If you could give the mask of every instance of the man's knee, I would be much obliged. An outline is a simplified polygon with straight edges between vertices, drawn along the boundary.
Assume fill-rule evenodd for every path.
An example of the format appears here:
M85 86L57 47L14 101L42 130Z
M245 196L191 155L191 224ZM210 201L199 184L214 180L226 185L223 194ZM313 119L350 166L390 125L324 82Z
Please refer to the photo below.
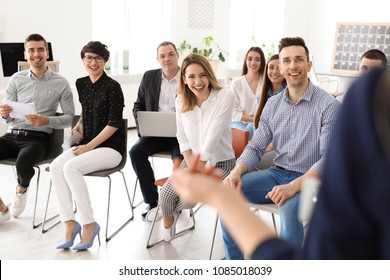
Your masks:
M137 141L137 143L133 145L129 152L130 159L133 161L137 159L143 158L148 156L146 155L145 150Z
M288 216L296 218L298 213L299 201L300 197L299 192L292 197L286 200L279 208L281 216L283 216L288 217Z

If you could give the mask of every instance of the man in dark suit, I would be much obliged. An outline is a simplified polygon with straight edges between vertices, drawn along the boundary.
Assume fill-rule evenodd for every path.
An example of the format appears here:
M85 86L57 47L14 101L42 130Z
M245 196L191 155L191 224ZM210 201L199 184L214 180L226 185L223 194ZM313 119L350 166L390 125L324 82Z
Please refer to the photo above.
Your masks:
M137 111L154 111L175 112L175 100L177 93L177 86L180 73L178 63L179 55L174 44L170 42L162 42L157 49L157 60L161 66L161 69L156 69L145 72L139 87L137 100L134 104L133 113L138 130ZM153 154L163 151L171 151L172 159L177 158L182 158L176 137L172 138L164 137L140 137L130 150L129 153L133 168L139 180L142 194L143 194L144 202L148 205L142 213L143 218L153 208L157 206L158 200L158 194L157 189L154 183L155 181L153 170L148 159Z

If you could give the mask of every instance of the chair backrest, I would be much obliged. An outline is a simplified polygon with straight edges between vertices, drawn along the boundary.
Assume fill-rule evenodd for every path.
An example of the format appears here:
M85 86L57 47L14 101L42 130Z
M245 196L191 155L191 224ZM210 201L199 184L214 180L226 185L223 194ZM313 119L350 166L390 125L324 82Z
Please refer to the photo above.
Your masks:
M242 153L249 141L249 131L239 129L235 128L231 128L232 134L232 145L235 155L236 158L238 158Z
M303 181L302 189L301 190L299 206L298 211L298 216L301 221L309 222L310 221L313 209L317 201L317 197L321 182L320 179L313 177L306 177Z
M72 120L72 128L75 126L80 118L80 115L74 115L74 116Z
M61 146L64 141L64 129L53 129L53 133L49 135L48 142L48 149L47 153L45 157L45 160L51 160L55 158L60 155L63 151L62 147Z
M274 165L273 162L274 157L275 159L276 154L274 150L273 150L266 152L262 157L260 163L254 168L257 170L264 170Z
M139 133L141 137L176 137L177 128L176 123L176 112L167 112L145 111L138 111L137 114L138 127Z

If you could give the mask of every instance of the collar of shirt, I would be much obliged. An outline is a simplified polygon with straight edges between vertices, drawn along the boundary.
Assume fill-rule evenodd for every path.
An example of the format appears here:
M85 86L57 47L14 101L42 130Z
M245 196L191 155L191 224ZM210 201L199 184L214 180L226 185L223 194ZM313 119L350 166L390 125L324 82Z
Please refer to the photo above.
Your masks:
M285 87L283 85L279 87L275 93L272 92L272 87L270 87L267 94L268 94L268 97L271 97L280 93L284 91Z
M39 78L35 76L33 72L32 73L31 68L27 73L27 75L31 78L42 79L49 80L52 74L51 68L46 65L47 69L45 73L40 77Z
M161 73L162 81L169 82L173 81L177 81L178 82L179 75L180 71L180 68L178 68L178 70L175 76L170 80L167 79L164 75L163 70Z
M300 103L302 100L309 101L312 99L313 94L314 90L312 82L309 79L309 83L307 88L303 95L296 104L296 105ZM284 101L285 100L290 103L292 103L291 99L289 97L289 92L288 85L282 93Z

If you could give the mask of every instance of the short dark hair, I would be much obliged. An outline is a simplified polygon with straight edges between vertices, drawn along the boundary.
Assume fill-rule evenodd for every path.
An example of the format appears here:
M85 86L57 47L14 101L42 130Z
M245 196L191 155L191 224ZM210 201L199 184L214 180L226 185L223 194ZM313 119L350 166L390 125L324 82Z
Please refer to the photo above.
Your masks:
M177 49L175 45L175 44L169 41L164 41L160 43L157 48L157 53L158 55L158 51L161 46L167 46L169 45L173 47L177 55L178 53Z
M303 38L299 37L284 37L286 38L282 38L279 42L278 49L279 47L279 55L283 48L291 46L302 46L305 50L308 62L310 60L309 57L309 51L307 47Z
M382 64L382 67L385 68L387 67L387 58L385 54L380 50L378 49L371 49L367 51L361 56L361 61L364 57L365 58L372 60L381 60Z
M89 41L82 49L80 55L81 53L81 58L83 59L85 55L85 53L90 52L95 53L103 58L105 61L106 62L108 61L110 56L110 52L108 50L106 45L98 41Z
M44 37L42 35L35 33L33 34L28 35L26 39L25 40L24 45L26 48L26 44L31 41L43 41L46 47L46 50L48 50L48 44Z

